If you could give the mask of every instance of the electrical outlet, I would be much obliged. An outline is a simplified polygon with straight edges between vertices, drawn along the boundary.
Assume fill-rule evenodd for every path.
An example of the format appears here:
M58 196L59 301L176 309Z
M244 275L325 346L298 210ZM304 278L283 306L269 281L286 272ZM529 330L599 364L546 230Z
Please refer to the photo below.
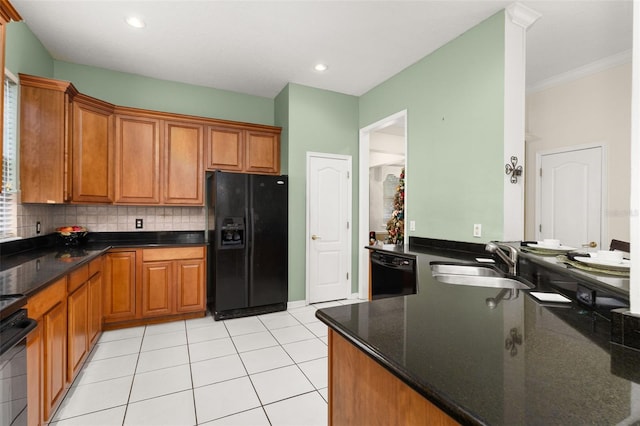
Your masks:
M142 229L143 227L143 219L141 218L139 218L135 220L135 228L138 229Z
M481 237L482 231L482 225L480 224L474 224L473 229L473 237Z
M38 221L36 223L36 234L40 234L41 232L41 223L42 222Z
M416 229L416 225L414 220L411 220L409 223L409 230L411 231L415 231Z

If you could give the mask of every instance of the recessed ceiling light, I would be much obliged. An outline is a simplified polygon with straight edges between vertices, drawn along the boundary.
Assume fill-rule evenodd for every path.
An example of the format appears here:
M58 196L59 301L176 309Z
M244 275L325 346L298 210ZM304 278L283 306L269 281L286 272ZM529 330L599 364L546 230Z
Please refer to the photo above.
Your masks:
M127 17L126 20L127 24L135 28L143 28L145 27L145 23L140 18L134 17Z
M316 64L314 68L316 71L323 72L327 70L328 68L327 64L319 63L317 64Z

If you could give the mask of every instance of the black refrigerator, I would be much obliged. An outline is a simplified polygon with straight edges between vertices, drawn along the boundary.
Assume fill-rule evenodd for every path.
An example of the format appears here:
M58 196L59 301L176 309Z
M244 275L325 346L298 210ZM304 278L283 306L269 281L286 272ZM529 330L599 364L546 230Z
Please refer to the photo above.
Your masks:
M231 173L217 171L207 176L207 236L209 244L207 302L215 320L225 319L285 310L288 298L288 176Z

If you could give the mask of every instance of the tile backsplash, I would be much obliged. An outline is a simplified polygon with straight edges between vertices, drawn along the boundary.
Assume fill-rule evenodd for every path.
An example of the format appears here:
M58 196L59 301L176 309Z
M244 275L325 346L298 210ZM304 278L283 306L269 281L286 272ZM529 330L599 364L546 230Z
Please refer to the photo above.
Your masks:
M56 227L68 225L79 225L87 227L90 232L112 232L184 230L205 230L205 207L162 207L77 205L62 205L22 204L18 205L17 216L18 227L17 236L23 238L36 237L36 223L40 221L42 232L38 235L44 235L54 232ZM135 229L135 221L139 218L143 219L143 229Z

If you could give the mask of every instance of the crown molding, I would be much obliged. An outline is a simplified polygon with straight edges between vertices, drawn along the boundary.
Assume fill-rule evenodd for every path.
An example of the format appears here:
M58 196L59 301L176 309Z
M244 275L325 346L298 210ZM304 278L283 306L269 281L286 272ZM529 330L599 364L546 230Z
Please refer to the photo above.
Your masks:
M525 29L525 30L536 22L542 15L538 12L520 3L513 3L505 9L508 17L513 23Z
M627 50L611 56L610 56L563 73L557 75L541 81L531 86L527 87L526 93L534 93L556 86L576 80L626 63L631 63L632 57L632 50Z

